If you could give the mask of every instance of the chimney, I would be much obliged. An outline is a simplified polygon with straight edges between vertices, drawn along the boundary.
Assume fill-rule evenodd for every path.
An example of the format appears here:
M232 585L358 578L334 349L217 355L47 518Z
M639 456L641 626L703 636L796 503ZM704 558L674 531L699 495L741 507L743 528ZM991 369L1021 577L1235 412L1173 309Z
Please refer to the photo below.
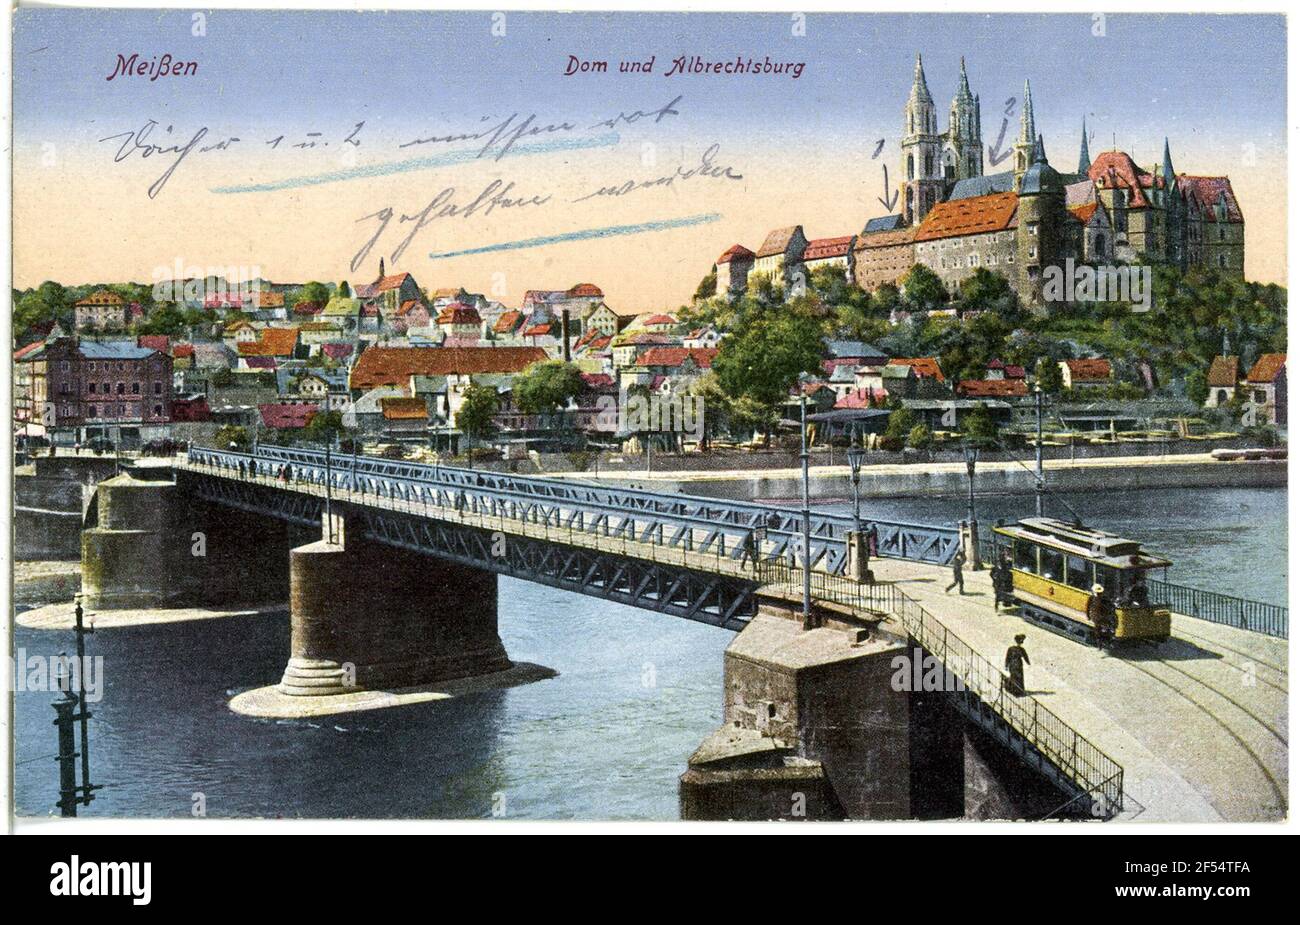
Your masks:
M385 275L385 263L383 258L381 256L379 263L379 278L382 279Z
M569 323L569 309L565 307L562 311L562 327L563 349L563 356L566 363L571 361Z

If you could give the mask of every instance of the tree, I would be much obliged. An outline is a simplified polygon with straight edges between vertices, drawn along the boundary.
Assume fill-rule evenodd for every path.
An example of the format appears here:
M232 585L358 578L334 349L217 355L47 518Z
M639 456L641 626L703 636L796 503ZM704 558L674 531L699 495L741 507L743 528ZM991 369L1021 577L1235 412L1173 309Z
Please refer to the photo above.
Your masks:
M251 444L247 430L244 426L228 425L218 429L214 436L215 445L222 449L234 448L241 451L247 450Z
M902 286L906 302L915 310L930 310L943 307L948 301L948 293L941 278L928 267L919 263L914 265L904 278Z
M694 295L694 301L703 301L715 296L717 288L717 272L715 266L707 275L703 277L698 285Z
M703 405L703 427L698 449L705 451L710 449L713 435L727 428L731 414L731 403L718 380L716 373L710 370L691 382L688 388L689 395L701 401Z
M326 285L317 281L310 281L303 286L299 293L299 301L326 303L329 299L329 291Z
M548 360L534 363L515 378L513 389L516 402L524 413L552 413L565 406L582 392L585 384L576 365L559 360Z
M229 368L223 367L215 370L211 375L209 381L214 388L227 388L233 385L234 381L234 374Z
M18 336L33 325L53 320L61 323L67 330L71 330L73 317L72 300L63 286L56 282L46 281L36 288L17 297L14 305L13 318L13 330Z
M337 295L341 298L352 298L352 292L351 288L346 280L339 282L337 290Z
M900 405L891 412L887 422L885 436L901 440L905 437L909 437L911 432L917 424L913 411L904 406Z
M456 416L456 425L461 432L473 440L482 441L490 440L495 434L497 429L493 419L499 408L498 392L492 387L471 382L465 390L462 402Z
M966 442L973 446L983 448L995 446L998 438L998 431L985 403L981 402L967 413L962 423L963 436Z
M931 446L933 442L934 436L930 428L923 424L917 424L909 431L907 439L907 446L914 449L925 449Z
M732 399L748 398L775 418L775 411L784 404L801 373L820 374L823 349L821 326L816 320L802 315L787 314L774 317L762 317L745 326L741 331L723 341L712 367L722 391Z
M1036 364L1035 377L1036 382L1045 394L1059 394L1064 385L1063 374L1057 362L1048 357L1041 357Z
M317 444L332 444L335 438L346 432L340 410L318 411L311 416L301 433L303 439L309 442Z

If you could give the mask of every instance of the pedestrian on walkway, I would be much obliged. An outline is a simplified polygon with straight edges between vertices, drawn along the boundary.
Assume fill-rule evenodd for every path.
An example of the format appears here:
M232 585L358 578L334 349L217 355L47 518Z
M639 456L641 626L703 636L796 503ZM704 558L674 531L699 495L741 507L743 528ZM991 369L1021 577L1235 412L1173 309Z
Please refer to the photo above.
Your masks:
M1005 658L1006 676L1004 680L1004 685L1007 691L1016 697L1026 696L1024 673L1024 667L1031 663L1023 644L1026 635L1020 634L1014 637L1016 643L1007 650Z
M953 587L957 588L960 594L964 595L964 580L962 568L967 560L963 551L959 550L952 561L953 576L953 580L945 589L945 593L949 593Z

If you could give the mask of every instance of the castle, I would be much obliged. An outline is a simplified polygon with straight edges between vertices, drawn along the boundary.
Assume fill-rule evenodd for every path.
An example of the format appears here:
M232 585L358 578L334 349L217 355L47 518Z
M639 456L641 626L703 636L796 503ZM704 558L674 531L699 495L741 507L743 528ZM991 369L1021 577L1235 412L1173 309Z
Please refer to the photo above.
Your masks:
M1228 177L1176 174L1166 138L1162 163L1143 170L1126 152L1111 149L1091 159L1085 123L1076 171L1063 174L1049 163L1041 134L1036 130L1031 87L1025 82L1018 135L1010 151L1011 169L986 175L979 95L972 94L963 57L946 133L939 132L936 108L919 53L904 114L898 212L869 220L858 235L808 240L801 225L771 231L756 253L736 243L717 260L717 296L742 294L754 277L762 273L790 288L818 266L837 266L867 291L899 280L917 263L935 271L955 298L962 282L981 267L1005 276L1025 304L1044 308L1043 271L1071 259L1077 264L1161 262L1181 267L1208 266L1240 279L1244 271L1244 220Z

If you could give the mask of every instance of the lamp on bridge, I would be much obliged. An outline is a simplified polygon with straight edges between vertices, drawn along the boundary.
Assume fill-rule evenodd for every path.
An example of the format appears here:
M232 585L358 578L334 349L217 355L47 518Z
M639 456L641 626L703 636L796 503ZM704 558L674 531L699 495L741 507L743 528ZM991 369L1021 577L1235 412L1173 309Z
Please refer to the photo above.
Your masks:
M968 476L968 518L969 540L971 547L971 556L972 570L977 571L982 570L978 537L978 531L975 508L974 480L976 464L979 456L979 447L967 444L963 448Z
M860 503L859 491L860 477L860 472L866 452L859 446L855 444L850 446L847 452L852 488L854 528L855 532L861 532Z
M803 629L808 630L815 628L811 607L810 512L809 489L809 467L810 457L807 427L807 383L814 380L806 373L800 373L798 380L800 400L800 422L802 486L803 599L802 604Z

